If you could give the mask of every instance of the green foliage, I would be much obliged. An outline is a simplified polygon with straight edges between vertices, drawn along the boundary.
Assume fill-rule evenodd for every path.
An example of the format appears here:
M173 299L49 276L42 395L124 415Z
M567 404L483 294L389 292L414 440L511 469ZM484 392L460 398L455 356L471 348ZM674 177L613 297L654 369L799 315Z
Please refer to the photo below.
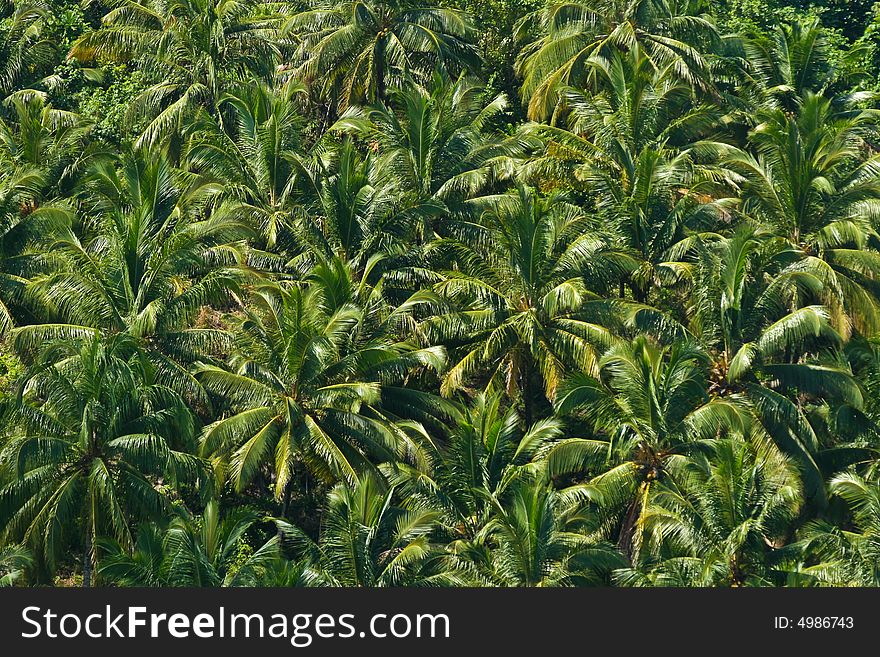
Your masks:
M71 79L76 75L82 78L82 89L72 94L71 99L83 116L94 117L94 137L98 140L111 144L120 145L130 141L145 128L144 121L130 121L127 115L131 99L139 96L146 88L143 72L138 69L130 70L126 65L107 65L101 69L100 76L93 81L86 80L81 72L73 68Z
M190 586L876 586L880 523L880 107L875 93L880 65L880 14L866 2L755 0L384 1L146 0L137 3L9 0L0 11L0 585Z
M6 349L4 345L0 345L0 395L4 396L8 395L11 391L13 384L23 372L24 366L20 359Z

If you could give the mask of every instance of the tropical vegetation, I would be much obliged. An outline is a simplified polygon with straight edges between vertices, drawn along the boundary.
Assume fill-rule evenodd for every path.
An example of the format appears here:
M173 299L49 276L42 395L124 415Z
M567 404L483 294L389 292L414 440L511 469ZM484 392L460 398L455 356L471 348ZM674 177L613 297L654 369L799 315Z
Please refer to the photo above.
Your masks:
M302 0L8 0L0 6L0 586L877 586L880 529L880 4L771 0L528 0Z

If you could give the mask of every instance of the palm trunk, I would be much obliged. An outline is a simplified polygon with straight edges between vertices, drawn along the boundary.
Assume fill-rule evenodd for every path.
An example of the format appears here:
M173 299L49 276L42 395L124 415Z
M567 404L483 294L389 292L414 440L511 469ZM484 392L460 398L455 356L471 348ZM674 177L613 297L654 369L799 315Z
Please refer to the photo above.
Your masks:
M522 391L524 406L524 417L526 428L531 427L533 420L533 393L531 365L530 359L527 354L523 360L522 375Z
M287 519L288 511L289 509L292 491L291 478L286 484L284 489L282 506L281 513L281 518L285 520Z
M385 71L384 62L385 40L383 37L377 44L375 55L376 97L376 102L384 103L386 94Z
M631 287L634 299L639 303L645 303L647 299L648 293L647 291L642 289L640 285L633 283Z
M289 512L293 486L291 477L286 484L284 490L280 518L285 521L287 521ZM276 534L279 544L283 546L283 540L284 536L280 524L276 530Z
M635 497L630 503L619 530L618 541L618 548L632 566L634 564L634 537L643 508L643 495L646 495L646 490L643 489L644 484L640 485Z
M82 559L83 583L83 588L90 588L92 584L92 526L91 517L86 526Z

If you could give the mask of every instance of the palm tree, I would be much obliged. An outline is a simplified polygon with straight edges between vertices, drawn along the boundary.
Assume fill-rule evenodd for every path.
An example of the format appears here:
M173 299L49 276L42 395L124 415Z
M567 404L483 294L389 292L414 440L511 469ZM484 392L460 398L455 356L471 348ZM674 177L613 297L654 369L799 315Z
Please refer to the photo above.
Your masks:
M37 207L46 179L40 172L28 166L7 174L0 183L0 337L5 338L16 323L16 317L32 317L33 305L27 297L26 291L30 278L48 267L46 254L39 247L46 243L46 239L66 224L69 214L63 206L49 204Z
M596 231L608 232L642 261L630 282L635 299L644 303L650 289L677 282L686 272L686 265L675 259L676 247L690 232L714 229L728 213L733 200L727 197L724 174L715 163L727 147L708 138L720 125L721 113L717 107L694 99L692 89L675 75L673 64L659 70L637 44L625 54L614 50L609 56L592 58L586 64L602 90L595 94L572 89L560 92L565 104L567 127L530 124L524 130L545 140L545 153L528 161L523 167L524 175L561 186L582 189L593 198L597 216Z
M415 586L466 586L471 580L464 566L458 564L456 559L431 542L430 536L435 527L437 512L419 508L404 509L393 504L394 489L385 487L379 478L367 474L351 484L340 483L330 491L322 519L320 540L316 543L295 526L279 522L282 533L282 544L287 552L310 563L304 581L310 585L360 587Z
M47 7L38 2L17 2L13 0L5 0L0 6L5 24L0 39L0 59L3 63L0 69L0 93L7 95L22 84L31 85L36 81L31 76L51 70L56 52L56 46L48 35L47 23L51 13Z
M389 88L400 86L409 75L424 81L437 68L453 76L464 70L475 71L479 60L473 42L474 30L468 15L457 9L406 0L355 2L343 0L338 2L316 1L306 11L292 15L286 22L283 33L293 36L298 42L293 68L294 76L308 85L317 85L319 97L329 103L331 122L338 111L358 103L384 101Z
M303 243L308 245L309 257L301 259L303 264L338 258L350 263L360 277L369 265L378 273L388 268L391 262L385 262L385 256L397 257L412 242L415 234L413 219L397 201L391 169L371 152L363 154L356 148L352 140L347 138L338 146L321 158L315 158L301 169L300 186L302 190L302 217L299 222L300 234ZM372 262L380 257L382 262Z
M52 12L69 0L0 0L0 585L66 584L81 573L88 586L808 586L876 584L880 501L880 161L873 29L841 35L811 17L773 23L747 6L712 8L702 0L596 0L421 2L414 0L115 0ZM97 129L126 115L131 141Z
M823 295L823 281L797 257L792 258L790 242L744 227L729 238L695 242L698 253L694 284L694 311L691 328L712 355L711 391L722 398L745 398L763 427L777 444L800 464L807 494L818 504L824 504L824 467L838 467L842 462L863 457L861 450L832 450L823 456L824 448L817 435L809 408L828 404L857 411L863 407L863 393L846 365L835 355L843 340L832 324L833 314L819 302Z
M259 268L281 273L304 274L318 262L338 256L362 269L374 253L400 249L400 241L410 235L409 222L394 201L391 176L385 163L370 155L362 156L349 140L333 143L337 130L325 134L307 148L303 134L305 125L294 98L303 88L289 81L279 92L265 84L251 82L240 85L224 96L219 106L226 120L219 121L202 112L185 149L188 169L198 175L198 187L210 196L213 216L250 225L260 236L259 242L253 242L247 254L248 262Z
M278 19L271 11L273 5L261 0L144 0L140 2L116 1L102 20L102 28L86 33L73 44L69 57L82 62L138 62L153 83L135 99L130 107L130 117L145 116L151 120L137 141L139 145L152 145L171 136L180 134L200 107L215 114L228 78L252 76L266 80L273 72L280 53L273 40Z
M827 34L817 18L796 20L776 26L769 35L759 35L745 41L745 51L752 66L751 79L745 86L747 93L755 94L761 104L781 107L787 110L795 110L799 101L810 93L822 94L834 88L846 71L846 75L854 77L853 65L861 54L856 47L839 59L834 58Z
M519 66L523 78L522 95L528 102L528 114L532 120L544 120L552 115L557 105L559 89L566 86L580 87L593 85L589 60L593 58L609 58L614 51L626 51L637 45L648 57L654 68L663 69L672 66L677 76L691 85L705 89L709 84L707 55L716 47L720 39L712 22L701 14L703 7L701 2L679 2L663 0L562 0L548 4L522 20L518 28L518 37L522 40L530 39L521 52Z
M210 402L187 369L189 363L227 342L224 331L208 326L191 326L208 303L227 303L243 274L233 266L241 257L234 243L249 234L243 226L223 217L198 220L188 218L198 199L187 193L166 158L141 151L128 154L120 160L97 158L83 184L84 223L61 230L48 249L59 262L55 270L33 280L29 292L45 306L55 323L34 324L15 330L15 347L24 352L36 351L43 341L59 337L100 333L107 336L123 333L135 339L158 372L158 378L206 409Z
M25 577L28 569L32 566L33 560L32 556L29 550L20 546L14 545L7 545L0 549L0 587L14 586L17 582Z
M505 136L492 125L507 108L508 101L502 94L486 100L484 88L470 77L462 76L455 82L436 74L428 91L414 85L389 94L387 103L373 105L363 113L370 121L369 136L375 139L384 165L392 169L395 181L410 206L424 205L426 214L436 215L444 209L454 211L464 201L489 188L505 174L501 170L508 159L523 153L523 138ZM345 116L357 117L361 112L348 112Z
M663 348L644 336L638 336L630 343L621 343L608 350L598 362L598 376L575 374L566 381L557 399L556 410L560 414L585 423L594 436L587 438L571 438L557 445L545 455L549 474L557 476L572 473L586 474L600 501L598 530L606 535L616 531L621 549L632 558L638 558L643 536L646 509L656 491L677 485L675 465L690 460L716 438L751 433L748 413L734 400L710 398L707 387L708 357L697 345L681 340Z
M852 472L844 472L835 476L829 483L829 493L844 502L847 509L847 522L840 527L825 519L816 519L806 524L802 529L799 544L803 561L798 571L798 575L821 585L840 586L877 586L880 581L880 572L877 567L877 556L880 552L880 490L877 483Z
M280 558L277 535L252 553L248 553L245 535L260 519L258 514L245 508L235 509L221 518L217 501L211 499L200 516L195 517L184 509L177 507L175 516L164 530L154 523L141 524L132 553L125 546L113 541L106 541L100 546L107 555L103 557L99 573L107 581L121 586L206 587L251 585L259 581L266 569L272 569Z
M301 182L311 183L311 176L302 157L304 120L296 106L294 96L302 89L290 83L277 91L265 82L251 81L237 86L222 96L219 102L219 114L225 117L222 121L202 111L193 126L184 157L189 170L199 175L199 184L212 191L219 189L215 214L235 218L252 227L262 238L258 246L268 250L266 258L294 247L296 202L301 200Z
M529 140L520 136L507 136L492 127L508 104L502 95L485 102L483 89L464 75L455 82L436 74L429 90L414 86L390 93L387 103L349 109L333 128L370 141L370 152L363 159L347 140L328 160L328 166L315 168L314 183L316 201L312 213L320 224L309 231L320 238L315 246L319 253L336 254L363 263L377 251L389 256L381 263L381 270L401 279L405 287L413 284L406 276L430 277L423 266L421 247L433 238L449 214L465 211L463 203L508 179L514 156L524 153ZM304 223L307 228L313 225L307 212Z
M487 551L485 527L496 511L491 499L501 495L514 478L515 471L533 469L544 453L562 437L561 422L552 418L543 419L526 428L521 427L520 415L514 407L504 407L502 393L488 394L480 393L453 419L448 438L432 452L425 468L403 464L382 467L386 477L406 499L442 513L442 524L449 539L455 541L457 551Z
M509 395L521 390L526 425L532 424L534 403L540 395L551 401L566 372L593 371L599 353L616 339L604 322L612 321L607 303L599 295L617 283L632 261L586 231L588 217L559 194L542 199L535 191L520 185L513 193L485 196L470 203L479 220L450 222L445 227L452 236L438 240L430 249L455 267L441 270L443 280L434 286L441 302L435 315L426 321L424 329L431 340L442 342L451 348L455 360L443 380L442 393L449 395L480 375L486 389L506 389Z
M47 93L27 89L8 95L3 102L13 120L0 120L0 161L6 166L30 171L43 177L43 187L40 191L46 196L51 196L53 191L69 191L70 171L76 159L81 156L92 124L73 112L52 107L47 100Z
M379 461L406 460L407 454L418 454L422 432L413 426L414 435L396 423L396 411L408 416L432 413L437 406L431 395L400 386L411 371L420 368L440 370L445 358L440 348L419 349L394 337L395 316L385 316L373 293L371 299L358 298L359 287L344 264L338 260L317 266L306 286L270 284L256 286L235 334L235 348L228 368L205 364L196 375L208 390L226 400L230 414L205 428L200 449L207 456L214 456L218 466L228 464L229 481L240 491L255 478L266 461L273 463L275 499L285 499L282 515L286 514L288 487L301 466L321 479L355 481L359 473L374 466L371 458Z
M761 445L734 439L715 442L705 460L688 462L676 474L676 486L665 488L654 496L644 514L645 539L642 561L636 568L619 571L616 576L621 583L632 586L768 586L779 580L779 573L773 571L774 551L785 543L798 514L802 498L797 469L771 444Z
M73 162L76 149L81 146L90 126L73 113L52 108L46 101L45 94L30 90L13 93L5 99L4 104L14 119L0 119L0 163L7 172L0 181L0 337L5 336L15 323L16 315L29 317L34 310L25 293L28 279L48 267L47 256L40 248L70 221L70 209L68 203L52 200L54 194L65 189L68 169Z
M26 274L36 259L27 252L27 246L37 241L41 233L34 220L32 214L25 217L29 221L23 221L21 216L17 211L9 212L10 206L17 208L23 202L30 200L33 189L29 189L29 182L27 178L16 180L4 179L4 184L0 191L0 204L4 206L0 222L0 336L5 337L15 323L16 305L22 298L22 292L28 281Z
M557 491L550 485L542 472L535 476L519 476L507 486L503 495L492 500L496 511L484 530L491 546L490 555L491 580L495 586L577 586L606 584L612 571L625 565L625 558L613 547L581 530L581 520L576 513L571 513L572 497L577 500L580 495L568 495L566 491Z
M17 402L9 402L11 437L0 453L6 483L0 491L0 530L5 541L22 541L33 547L51 573L61 552L72 541L81 545L83 586L90 587L95 559L95 540L106 533L127 547L132 544L132 522L139 518L158 517L168 503L159 485L163 481L172 486L195 482L204 472L199 461L188 452L194 438L194 421L182 399L171 389L156 382L150 364L137 358L131 340L123 337L107 342L94 338L60 340L47 346L23 378Z
M823 282L823 301L835 314L835 326L846 334L850 321L858 331L871 335L880 324L875 280L880 274L876 261L878 238L873 225L880 207L880 171L877 158L864 156L876 117L875 111L857 109L851 104L809 92L799 99L796 113L775 109L764 114L750 137L756 155L744 152L733 153L725 164L743 176L741 187L742 211L787 240L805 267Z

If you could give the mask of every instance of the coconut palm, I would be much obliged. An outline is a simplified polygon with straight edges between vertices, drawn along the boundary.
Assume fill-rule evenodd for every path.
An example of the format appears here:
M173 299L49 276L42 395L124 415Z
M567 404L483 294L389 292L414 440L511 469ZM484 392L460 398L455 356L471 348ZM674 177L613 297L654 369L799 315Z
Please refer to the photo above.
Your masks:
M279 523L282 533L282 544L287 552L310 563L305 580L310 585L364 587L410 586L463 586L472 581L466 568L458 564L456 559L431 542L430 535L435 528L436 512L419 508L405 509L395 505L393 499L394 489L386 487L374 476L367 474L349 486L341 482L330 491L322 520L320 540L316 543L294 525Z
M101 29L87 32L73 44L69 57L84 63L137 61L149 77L151 85L132 101L130 117L145 116L150 121L138 140L140 144L153 145L159 141L181 133L200 107L214 114L228 79L233 76L267 78L274 70L279 54L273 38L278 20L272 12L272 5L261 0L144 0L140 2L114 2L103 18Z
M779 446L800 464L807 494L819 504L824 504L824 467L837 467L848 458L862 458L860 450L829 451L826 456L808 409L832 403L835 408L861 410L864 396L846 364L835 355L843 340L833 326L833 314L821 302L824 287L821 278L796 255L792 258L790 242L745 227L729 238L697 243L699 253L695 279L695 310L692 328L712 355L712 392L722 397L742 395L747 398L762 426ZM832 463L823 464L824 458L833 456Z
M534 120L544 120L552 115L556 107L560 88L566 86L582 87L593 84L589 61L595 57L607 57L616 51L625 51L636 45L642 49L654 67L661 69L672 66L678 77L692 85L706 87L709 82L707 56L716 46L720 38L712 22L702 15L702 2L649 1L645 0L563 0L550 3L522 20L518 29L520 40L530 39L521 52L519 66L523 80L522 95L528 102L528 115Z
M877 158L864 156L867 141L873 133L876 113L870 110L860 110L848 103L808 91L798 102L798 110L793 114L777 108L764 114L750 137L756 154L741 152L731 155L725 164L743 176L741 191L742 210L790 242L802 261L824 284L823 301L836 313L835 324L841 332L848 332L850 322L860 331L870 334L875 331L880 320L874 280L878 277L876 249L877 237L874 227L880 195L880 174Z
M802 498L797 470L772 444L758 444L729 439L716 442L705 459L687 463L676 475L676 487L668 487L657 493L644 513L645 540L642 561L637 568L618 571L615 576L622 584L634 586L768 586L779 580L779 573L773 571L774 551L783 545L791 531L799 510Z
M406 207L397 200L391 169L371 152L361 153L347 137L339 146L321 158L313 160L301 169L301 180L303 216L299 224L301 240L309 247L311 258L303 261L312 263L337 257L350 263L358 275L362 275L372 259L392 256L386 261L372 264L378 272L384 270L411 243L416 232L418 215L413 216L406 212Z
M570 513L572 497L577 500L579 496L556 490L549 483L542 471L537 476L521 475L513 480L501 496L490 498L496 511L484 530L491 548L489 552L490 580L497 586L578 586L607 584L611 571L626 565L625 557L612 546L581 530L579 515Z
M542 198L533 190L520 185L513 193L480 197L471 203L478 221L450 222L446 227L451 236L437 241L431 249L456 267L442 270L443 279L434 289L446 305L440 304L436 315L425 322L427 336L453 347L454 362L444 378L442 392L449 395L480 376L486 389L504 389L512 396L521 389L526 425L534 421L534 403L555 398L557 387L567 372L593 371L599 353L614 341L614 335L603 322L611 321L607 303L599 295L620 280L632 261L586 231L587 217L561 195Z
M395 339L392 330L398 317L382 315L383 307L374 300L358 298L358 288L344 264L338 261L317 266L307 286L267 284L256 287L235 335L235 348L227 368L204 364L197 374L200 382L227 402L230 414L207 427L202 437L201 452L227 468L229 481L240 491L254 479L267 461L271 463L275 498L281 500L297 470L306 468L320 479L353 481L375 461L406 460L407 454L418 453L422 433L410 434L396 423L396 412L408 414L430 413L436 406L430 395L399 386L411 370L422 368L438 370L443 364L443 351L436 348L420 349Z
M638 336L630 343L622 343L611 348L599 359L598 376L575 374L566 381L557 399L557 412L584 422L593 435L589 438L570 438L553 447L545 456L549 474L584 473L599 494L600 523L596 529L606 535L617 533L619 546L631 557L638 556L643 536L646 509L657 490L676 485L675 467L704 450L707 444L720 437L750 435L749 414L734 399L710 398L708 390L708 357L697 345L679 340L668 347L661 347L645 336Z
M94 548L98 536L111 535L124 546L132 545L132 523L139 518L157 518L168 504L159 484L164 480L172 484L195 483L204 472L198 459L188 453L194 439L194 423L191 413L176 392L158 383L150 364L138 358L130 339L123 337L107 342L94 338L60 340L46 347L21 381L17 404L13 399L9 408L12 436L0 455L6 483L0 491L0 526L5 541L22 541L35 549L51 573L61 552L72 543L81 547L83 586L90 586L96 555Z
M197 185L211 195L213 215L250 225L261 237L248 252L248 261L261 268L282 272L291 270L303 273L320 260L338 256L364 267L367 259L377 251L393 251L393 238L406 238L410 222L399 212L400 204L394 202L390 169L370 155L362 156L347 139L337 145L329 132L307 149L303 138L304 122L293 98L303 89L290 82L277 92L267 85L253 82L241 85L223 97L220 104L226 120L220 122L203 112L187 144L186 157L189 170L199 175Z
M530 124L524 130L545 140L545 152L524 164L524 175L583 190L593 197L597 216L596 231L609 232L642 261L630 282L634 298L644 302L650 289L677 282L687 271L686 265L678 260L674 247L693 231L713 229L725 218L734 199L728 198L724 173L717 165L718 158L728 148L708 138L719 125L722 113L708 102L695 102L691 87L675 76L673 64L658 70L638 45L626 53L613 52L607 57L595 57L586 62L594 78L600 82L601 91L595 94L568 88L560 93L566 104L566 127Z
M0 585L103 583L116 586L808 586L877 584L876 530L880 437L880 203L876 30L849 19L829 8L825 22L790 7L680 0L424 1L408 0L110 0L73 7L68 0L0 0Z
M33 90L21 90L6 97L3 102L11 116L11 120L0 120L0 160L5 166L29 170L43 178L42 195L50 197L53 191L70 191L70 170L76 159L81 156L91 124L75 113L53 107L48 102L46 93Z
M176 514L164 530L154 523L141 524L131 554L125 546L109 540L99 547L108 555L101 559L100 576L107 581L122 586L172 586L205 587L252 585L262 577L264 568L274 568L274 562L280 560L277 535L251 553L241 551L246 548L245 534L260 520L259 515L249 509L239 508L221 518L217 501L211 499L200 516L195 516L180 507L175 510Z
M844 75L855 80L859 72L858 61L863 54L857 44L837 59L832 54L833 48L819 20L814 18L796 20L775 26L771 34L756 36L745 41L745 49L752 68L752 82L746 85L748 92L755 94L761 104L781 107L787 110L796 110L798 101L811 93L823 93L833 90Z
M317 85L319 97L330 103L330 115L356 103L383 101L389 89L400 86L409 75L424 80L437 68L453 76L464 70L475 70L479 60L473 43L474 29L468 15L458 9L407 0L353 2L346 0L332 2L316 1L305 11L292 15L285 23L284 32L299 41L292 66L295 77L308 85Z
M219 100L219 111L226 119L220 120L203 111L195 122L185 153L187 169L199 175L199 184L212 191L219 188L214 213L226 217L233 217L251 226L262 237L258 246L270 259L274 253L295 247L295 216L297 201L301 202L299 184L303 180L311 184L311 174L304 171L306 164L299 153L304 149L302 135L304 120L296 106L294 96L301 89L292 83L277 91L265 82L253 81L235 86Z
M41 172L31 167L23 167L6 174L0 184L0 336L5 337L16 323L16 316L32 318L33 305L27 297L26 291L31 277L46 269L47 259L39 247L46 243L46 239L68 224L69 213L64 206L51 204L38 206L47 180Z
M314 184L319 202L313 211L321 225L311 229L312 234L324 236L316 250L364 262L371 253L380 252L390 256L381 263L382 270L404 278L418 271L421 278L431 278L423 266L421 248L415 251L408 247L414 243L420 247L432 239L450 213L462 212L464 202L497 185L509 175L512 159L525 151L528 140L519 136L507 137L491 127L507 105L502 95L485 102L482 89L471 79L463 76L455 83L436 74L430 91L414 86L391 93L387 103L349 109L333 128L370 140L372 153L361 159L347 140L328 162L329 166L315 171ZM307 214L305 226L311 225ZM410 278L403 285L413 285Z
M20 546L14 545L9 545L0 549L0 587L14 586L19 580L23 579L33 562L32 556L29 550Z
M40 2L16 2L12 0L5 0L0 8L5 24L0 41L0 59L3 63L0 69L0 93L7 94L13 91L22 84L29 85L38 81L33 78L34 74L47 73L51 68L57 47L48 35L47 23L50 16L50 10Z
M193 326L206 304L225 302L243 276L233 265L241 257L234 244L249 233L243 226L228 218L191 219L197 199L187 193L183 182L177 179L167 159L140 151L128 154L120 160L97 158L83 184L83 206L87 221L60 232L49 248L59 266L32 283L30 292L46 307L54 322L21 327L14 335L15 346L25 353L37 350L43 341L57 337L124 333L135 339L156 369L158 378L206 409L210 403L186 367L189 362L226 342L225 332L210 326Z
M69 203L54 200L52 196L67 187L67 168L73 163L76 147L81 147L89 126L73 113L52 108L46 101L45 94L28 89L9 95L4 102L11 115L9 120L0 119L0 163L7 171L0 181L0 336L5 335L14 324L16 314L32 318L33 309L24 292L29 278L44 270L48 264L40 248L71 220Z
M369 136L375 139L384 165L391 168L396 183L413 206L424 205L426 214L436 214L444 209L455 210L461 202L487 189L503 175L502 169L508 159L523 152L522 139L501 134L491 125L505 110L509 102L502 94L487 100L482 86L470 77L462 76L455 82L436 74L428 90L414 85L392 93L386 103L372 106L362 114L370 121ZM351 121L362 112L348 112Z
M847 524L839 525L825 519L815 519L802 528L799 545L804 562L797 575L820 585L841 586L876 586L880 579L876 558L880 544L880 490L875 482L852 472L844 472L834 477L829 483L829 494L845 502L848 513Z
M543 419L526 428L522 427L520 415L514 407L503 406L504 396L500 393L489 395L480 392L454 419L447 439L430 456L425 468L400 464L383 468L384 474L405 498L440 512L445 532L450 540L456 541L456 550L487 551L485 527L496 511L491 498L501 496L518 470L531 470L548 448L562 438L561 422L551 418Z

